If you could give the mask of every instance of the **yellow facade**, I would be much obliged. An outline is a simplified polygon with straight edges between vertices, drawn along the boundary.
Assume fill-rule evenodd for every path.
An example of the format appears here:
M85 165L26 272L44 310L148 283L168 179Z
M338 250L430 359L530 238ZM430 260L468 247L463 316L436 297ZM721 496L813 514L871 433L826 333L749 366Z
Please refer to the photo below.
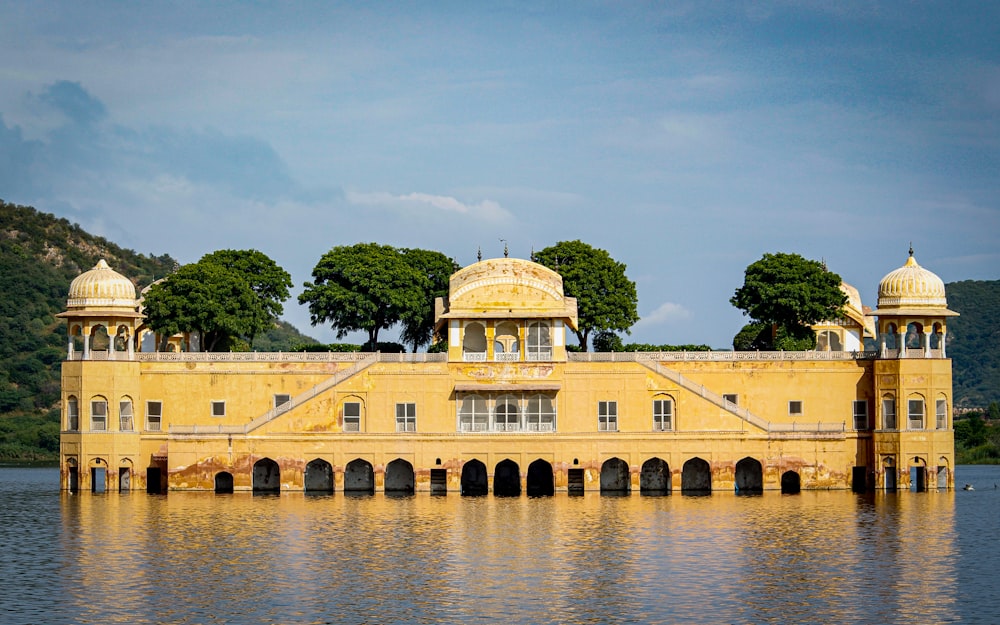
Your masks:
M566 348L566 332L576 327L576 300L563 295L561 276L525 259L483 260L454 274L449 297L437 302L438 330L450 340L447 354L211 353L92 349L85 334L82 349L72 343L63 370L62 487L69 489L167 489L280 491L285 490L546 494L558 491L670 491L906 488L914 476L917 488L953 487L951 369L942 344L928 350L775 352L570 353ZM87 308L85 303L64 313L71 327L90 328L117 322L104 307ZM922 327L943 326L946 308L921 310ZM880 311L906 326L910 309L895 316L880 303ZM129 324L128 337L142 335L142 325Z

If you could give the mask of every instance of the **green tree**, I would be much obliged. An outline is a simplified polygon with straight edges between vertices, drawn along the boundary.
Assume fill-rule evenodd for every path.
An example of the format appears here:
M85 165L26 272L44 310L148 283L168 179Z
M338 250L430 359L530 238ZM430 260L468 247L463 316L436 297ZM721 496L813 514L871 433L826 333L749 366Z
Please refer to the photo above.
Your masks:
M353 331L368 332L368 345L377 346L379 330L387 329L405 318L413 318L430 290L430 279L410 264L399 249L374 243L360 243L352 246L337 246L324 254L312 272L314 281L305 283L299 302L308 305L313 326L329 321L340 339Z
M605 250L596 248L578 240L561 242L535 253L535 261L555 270L562 276L565 295L577 298L578 312L578 329L576 333L580 347L586 352L590 334L605 331L622 331L630 335L630 327L638 320L636 284L625 275L626 265L614 260Z
M435 320L435 298L448 296L450 276L459 269L458 264L452 259L439 252L420 249L400 249L404 261L427 278L427 291L415 307L401 316L402 328L400 337L403 342L412 346L412 352L431 342Z
M283 302L289 298L289 290L292 286L291 276L264 253L254 249L248 250L220 250L203 256L199 262L210 262L221 266L240 275L246 280L257 297L267 318L263 325L262 331L267 329L283 314Z
M181 267L167 278L154 284L145 295L143 304L147 323L152 329L165 336L185 331L194 331L200 335L202 350L214 351L228 348L236 338L252 336L261 330L260 323L266 316L261 303L248 282L239 274L213 262L199 262Z
M836 274L827 270L822 263L806 259L797 254L776 253L766 255L746 268L744 285L737 289L730 302L756 323L774 326L772 349L810 349L815 346L815 338L809 326L820 321L841 318L843 307L847 302L847 296L840 290L841 278ZM734 340L734 348L738 339L743 344L752 329L745 327ZM758 344L766 339L766 331L755 335L753 342Z

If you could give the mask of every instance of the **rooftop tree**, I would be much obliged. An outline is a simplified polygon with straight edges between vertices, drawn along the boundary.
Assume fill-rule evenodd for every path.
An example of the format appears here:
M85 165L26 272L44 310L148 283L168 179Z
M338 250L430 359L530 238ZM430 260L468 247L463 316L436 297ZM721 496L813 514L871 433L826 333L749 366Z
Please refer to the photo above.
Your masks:
M637 296L635 284L625 275L626 265L613 259L607 251L593 247L578 240L560 242L535 253L534 257L536 261L558 272L563 278L564 294L577 299L578 313L578 327L576 334L581 348L587 351L589 336L593 333L616 330L630 333L630 327L640 319L637 310Z

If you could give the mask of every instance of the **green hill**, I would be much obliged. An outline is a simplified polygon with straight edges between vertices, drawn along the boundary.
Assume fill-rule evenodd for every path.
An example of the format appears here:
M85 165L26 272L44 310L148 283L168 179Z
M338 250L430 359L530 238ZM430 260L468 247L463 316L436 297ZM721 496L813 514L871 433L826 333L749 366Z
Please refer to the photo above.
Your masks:
M0 459L12 460L55 459L58 448L60 383L60 363L65 358L67 340L65 322L54 317L64 310L70 282L83 271L90 269L102 258L141 288L173 271L178 263L169 255L143 255L86 232L78 225L31 208L0 201ZM317 342L280 321L270 333L257 339L256 350L287 351L299 345Z
M955 406L965 408L976 407L985 408L992 402L1000 402L1000 280L988 281L963 281L946 284L946 289L949 307L962 315L948 322L947 351L953 362L953 389Z

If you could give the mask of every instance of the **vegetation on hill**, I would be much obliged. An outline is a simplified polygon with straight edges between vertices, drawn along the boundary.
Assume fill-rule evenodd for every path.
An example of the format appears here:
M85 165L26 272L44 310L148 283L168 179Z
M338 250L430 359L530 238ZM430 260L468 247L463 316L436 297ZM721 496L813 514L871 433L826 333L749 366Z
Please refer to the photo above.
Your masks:
M1000 280L987 281L963 281L946 284L946 290L949 308L958 312L962 316L948 320L947 352L953 363L953 386L954 404L959 407L984 408L993 402L1000 402Z
M970 411L955 418L954 422L956 455L956 464L1000 464L1000 404L992 401L986 409Z

